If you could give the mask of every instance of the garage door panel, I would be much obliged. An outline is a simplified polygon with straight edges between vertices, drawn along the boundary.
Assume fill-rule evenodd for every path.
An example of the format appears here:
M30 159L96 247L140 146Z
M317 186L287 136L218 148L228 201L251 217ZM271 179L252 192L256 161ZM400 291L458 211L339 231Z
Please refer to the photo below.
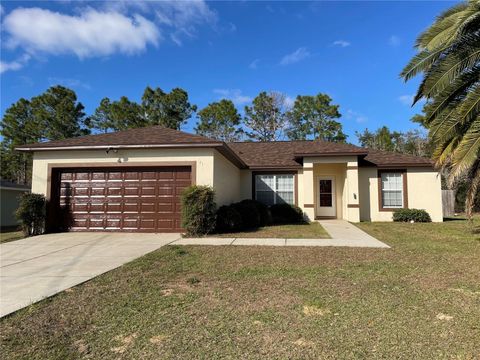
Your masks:
M115 180L117 181L121 181L123 179L122 172L116 171L109 171L111 172L107 172L107 177L105 178L109 181Z
M65 188L62 189L61 195L66 196L70 196L72 195L77 197L78 196L89 196L89 192L90 188L88 187L74 187L71 192L69 189Z
M157 208L157 210L158 212L169 213L175 212L175 207L173 203L158 203Z
M122 208L122 203L114 203L108 202L107 205L107 210L106 208L107 213L111 214L112 213L118 212L122 212L123 206Z
M158 191L158 195L161 196L172 196L174 193L174 189L171 187L161 187L157 189Z
M141 203L140 208L140 213L155 213L156 209L156 204L154 203Z
M88 227L88 219L77 218L73 220L72 227L74 229L84 229Z
M107 178L107 177L105 172L93 172L91 175L91 180L94 181L103 180L104 182Z
M156 192L156 187L149 184L150 185L142 186L140 189L141 195L144 196L155 196Z
M92 187L90 191L92 197L93 196L102 196L102 197L106 196L106 188L104 187Z
M156 180L157 178L157 172L153 171L145 171L143 172L142 173L142 180Z
M179 228L181 227L176 227L175 224L176 222L172 219L159 219L157 225L158 229L161 230L167 230L173 228Z
M70 170L66 169L60 170L58 188L58 204L71 211L72 230L89 230L144 231L158 232L163 231L181 231L181 215L180 193L191 184L191 173L189 167L165 167L163 168L143 168L123 170L115 169Z
M107 184L107 191L106 195L109 196L121 196L122 194L122 187L117 186L117 184L113 185L109 184Z
M86 213L90 212L90 208L89 203L73 203L70 205L73 213Z
M75 172L74 175L73 180L78 181L86 181L90 180L90 173L88 172Z

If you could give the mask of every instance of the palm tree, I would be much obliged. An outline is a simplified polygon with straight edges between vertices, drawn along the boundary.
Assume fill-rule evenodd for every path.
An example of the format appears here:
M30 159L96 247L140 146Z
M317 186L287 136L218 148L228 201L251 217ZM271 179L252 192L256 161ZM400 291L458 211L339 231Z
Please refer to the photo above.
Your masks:
M415 46L418 52L403 70L401 76L407 81L419 74L424 75L414 100L414 104L422 98L426 100L424 124L429 130L429 138L433 146L433 157L438 168L447 171L449 184L453 184L460 179L468 179L469 185L466 203L467 216L471 219L475 195L480 189L480 22L480 0L470 0L454 6L446 11L437 18L433 25L419 36Z

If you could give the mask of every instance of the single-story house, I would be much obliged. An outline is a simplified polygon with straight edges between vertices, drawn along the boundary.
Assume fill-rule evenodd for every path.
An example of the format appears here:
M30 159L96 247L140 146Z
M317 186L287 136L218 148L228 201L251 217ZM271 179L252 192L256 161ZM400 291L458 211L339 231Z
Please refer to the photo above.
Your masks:
M19 222L15 216L15 212L19 205L20 197L22 194L30 191L30 186L16 183L10 181L4 180L0 180L0 228L6 228L15 226L19 224Z
M51 205L49 212L50 222L56 224L66 217L59 215L59 209L67 210L70 230L153 231L151 232L181 231L180 208L180 192L191 184L211 185L215 189L217 205L222 205L246 199L256 199L267 204L287 203L298 205L310 219L325 218L345 219L351 222L368 221L391 221L393 211L402 208L415 208L427 210L433 221L442 222L441 179L428 158L371 150L352 145L319 141L238 142L228 143L158 126L101 134L22 146L16 150L33 152L33 169L32 192L45 194Z

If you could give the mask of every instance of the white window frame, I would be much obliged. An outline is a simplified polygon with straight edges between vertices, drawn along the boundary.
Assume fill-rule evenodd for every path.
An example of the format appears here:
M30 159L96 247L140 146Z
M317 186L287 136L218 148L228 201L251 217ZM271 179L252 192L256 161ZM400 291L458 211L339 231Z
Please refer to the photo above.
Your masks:
M379 175L380 197L380 201L381 209L386 210L391 210L402 209L406 207L405 200L405 185L404 187L405 179L405 171L393 171L395 170L390 171L386 171L382 171ZM390 205L385 205L385 195L387 192L396 193L400 192L401 201L401 205L394 206ZM390 184L389 188L386 190L383 185L388 183L384 181L384 177L389 177L387 176L394 177L400 177L400 181L395 184Z
M273 191L273 204L277 204L277 195L275 195L279 192L288 192L286 191L278 191L277 184L277 176L291 176L292 178L292 201L291 205L295 205L295 174L293 173L255 173L253 177L254 185L255 183L255 188L254 199L257 200L257 193L260 192L268 192ZM273 189L269 190L259 190L257 184L257 177L259 177L260 176L272 176L273 178Z

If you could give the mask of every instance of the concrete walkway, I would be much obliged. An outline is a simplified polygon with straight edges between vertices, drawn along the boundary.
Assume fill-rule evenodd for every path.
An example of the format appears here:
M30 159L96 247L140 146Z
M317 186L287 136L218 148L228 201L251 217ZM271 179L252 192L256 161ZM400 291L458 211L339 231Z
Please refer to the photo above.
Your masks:
M182 237L179 234L80 233L60 233L43 235L6 243L0 245L0 317L4 316L33 303L76 285L91 279L159 248Z
M278 246L311 246L318 247L322 246L349 247L388 248L389 246L369 235L354 225L344 220L324 220L319 221L332 238L328 239L307 239L273 238L225 238L215 237L193 238L182 238L171 243L171 245L235 245Z
M333 219L335 220L319 220L319 222L330 235L334 242L334 246L361 247L386 248L391 248L388 245L376 239L357 227L353 224L343 220Z

